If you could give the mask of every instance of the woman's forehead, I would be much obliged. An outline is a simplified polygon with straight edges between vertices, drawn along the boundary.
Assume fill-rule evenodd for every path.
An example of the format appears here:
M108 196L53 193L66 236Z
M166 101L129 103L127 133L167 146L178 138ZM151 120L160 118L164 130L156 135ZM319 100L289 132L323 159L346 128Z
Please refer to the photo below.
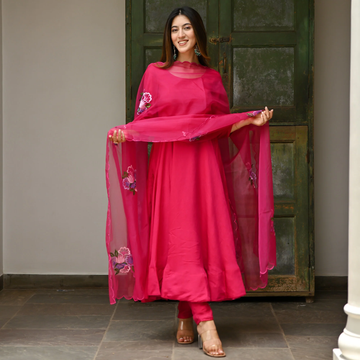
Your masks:
M190 20L184 15L178 15L173 19L171 27L172 26L173 27L174 26L181 27L186 24L191 24Z

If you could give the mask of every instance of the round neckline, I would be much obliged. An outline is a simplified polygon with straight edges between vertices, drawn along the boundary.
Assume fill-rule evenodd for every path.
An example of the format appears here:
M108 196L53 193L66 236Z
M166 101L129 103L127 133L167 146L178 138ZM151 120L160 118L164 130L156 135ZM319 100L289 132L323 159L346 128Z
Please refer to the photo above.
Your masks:
M187 65L185 64L193 65L201 67L209 68L206 66L201 64L195 63L197 62L184 61L182 62L178 60L176 60L175 59L174 64L178 63L179 64Z

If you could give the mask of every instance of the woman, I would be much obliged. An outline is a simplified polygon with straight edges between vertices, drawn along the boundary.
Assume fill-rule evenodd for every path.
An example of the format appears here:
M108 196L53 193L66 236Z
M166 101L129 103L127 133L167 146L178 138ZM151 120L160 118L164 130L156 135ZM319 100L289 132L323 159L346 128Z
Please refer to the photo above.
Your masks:
M228 101L219 73L208 67L207 40L205 29L199 13L188 7L176 8L170 15L165 26L161 63L149 64L141 82L138 93L135 120L131 123L110 130L107 155L107 182L109 198L107 229L107 246L109 254L109 276L110 300L113 304L116 298L126 297L145 302L160 299L178 300L179 320L177 338L178 344L191 344L194 340L192 321L196 322L200 346L206 354L215 357L225 356L213 319L212 312L208 302L234 299L245 295L245 288L266 287L268 270L275 266L275 239L272 222L273 212L271 165L268 126L263 127L273 115L273 110L256 111L242 114L230 114ZM147 154L147 142L153 142L149 162Z

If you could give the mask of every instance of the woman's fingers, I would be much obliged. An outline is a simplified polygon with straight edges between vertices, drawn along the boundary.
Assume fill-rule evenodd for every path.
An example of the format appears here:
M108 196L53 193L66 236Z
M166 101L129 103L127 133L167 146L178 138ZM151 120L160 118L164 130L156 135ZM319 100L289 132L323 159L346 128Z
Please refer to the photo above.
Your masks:
M117 136L117 131L115 130L112 135L109 135L110 140L115 144L118 143Z
M115 144L118 144L126 141L125 135L123 131L120 128L119 130L115 130L112 135L109 135L109 139Z

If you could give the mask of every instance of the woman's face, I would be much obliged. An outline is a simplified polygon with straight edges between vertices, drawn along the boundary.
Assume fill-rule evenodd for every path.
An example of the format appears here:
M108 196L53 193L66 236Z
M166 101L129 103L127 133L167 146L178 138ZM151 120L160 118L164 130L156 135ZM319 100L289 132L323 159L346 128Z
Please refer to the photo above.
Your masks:
M174 45L180 53L184 54L191 51L193 52L196 44L196 39L194 31L189 19L183 15L177 15L173 20L171 28L171 38Z

